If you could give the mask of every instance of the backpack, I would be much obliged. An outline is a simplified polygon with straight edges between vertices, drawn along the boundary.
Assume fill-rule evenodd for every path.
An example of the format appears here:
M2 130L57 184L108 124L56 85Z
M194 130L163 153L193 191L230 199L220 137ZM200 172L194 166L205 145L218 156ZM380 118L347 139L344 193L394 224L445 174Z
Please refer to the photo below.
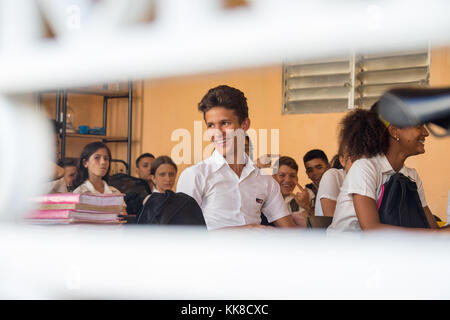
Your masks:
M151 224L174 225L197 225L206 226L202 211L195 199L186 194L180 192L176 193L172 191L168 190L164 193L154 193L150 196L137 217L137 224Z
M417 228L431 228L428 222L418 194L416 183L409 178L400 173L396 173L385 183L383 184L380 198L377 205L380 221L381 223L390 225Z
M121 192L125 194L124 200L127 206L127 213L130 215L137 215L142 209L142 203L146 196L152 193L148 184L145 180L127 175L122 173L119 173L114 175L109 178L108 184L116 188Z

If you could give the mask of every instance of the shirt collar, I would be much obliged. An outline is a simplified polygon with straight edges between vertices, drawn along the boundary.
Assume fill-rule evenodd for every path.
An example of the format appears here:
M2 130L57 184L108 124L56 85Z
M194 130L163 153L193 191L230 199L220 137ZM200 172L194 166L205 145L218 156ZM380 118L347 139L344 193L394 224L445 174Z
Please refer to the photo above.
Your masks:
M100 193L100 192L96 190L91 182L87 179L85 183L86 183L86 187L88 188L90 192L95 193ZM107 183L103 180L102 180L104 187L104 194L111 194L112 192L112 191L109 187Z
M221 168L225 165L229 165L228 164L225 158L216 150L215 149L211 157L206 160L211 164L214 172L218 171ZM248 154L244 153L244 161L245 165L242 172L241 177L242 178L244 178L249 175L252 171L256 169L256 167L253 162L247 155Z
M393 169L386 156L385 154L379 156L379 161L381 168L381 172L385 174L394 174L396 173L394 169ZM400 168L399 173L405 174L405 170L406 171L404 164L401 169Z
M211 157L210 157L205 161L208 161L212 167L214 172L218 171L219 169L227 163L224 157L216 150L215 149Z

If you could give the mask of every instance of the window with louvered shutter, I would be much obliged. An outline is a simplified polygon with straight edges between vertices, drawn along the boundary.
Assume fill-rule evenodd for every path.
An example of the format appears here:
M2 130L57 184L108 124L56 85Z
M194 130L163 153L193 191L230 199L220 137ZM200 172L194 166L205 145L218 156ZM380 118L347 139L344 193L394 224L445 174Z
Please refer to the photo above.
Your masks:
M283 79L284 85L284 102L283 113L293 114L298 113L324 113L341 111L351 107L353 99L353 78L354 64L352 58L348 57L346 58L292 63L284 65Z
M400 86L423 86L429 84L429 54L428 50L411 52L403 52L373 55L359 55L333 59L287 63L283 67L283 114L314 113L344 112L355 107L369 108L382 94L387 89Z
M355 105L359 107L368 109L374 104L383 93L389 89L401 86L425 86L429 84L429 57L428 50L423 51L395 53L388 55L361 55L358 59L356 67Z

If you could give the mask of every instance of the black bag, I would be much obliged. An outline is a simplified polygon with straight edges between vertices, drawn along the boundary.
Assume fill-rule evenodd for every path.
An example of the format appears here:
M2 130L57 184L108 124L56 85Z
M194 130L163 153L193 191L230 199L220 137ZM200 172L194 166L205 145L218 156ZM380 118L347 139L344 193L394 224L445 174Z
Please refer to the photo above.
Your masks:
M382 193L378 203L378 210L380 221L381 223L390 225L417 228L431 228L428 222L418 194L416 183L407 177L400 173L395 173L382 187Z
M125 194L124 200L127 206L127 213L130 215L137 215L142 209L142 203L147 195L151 194L150 188L148 184L145 180L127 175L122 173L119 173L114 175L109 178L108 184L116 188L121 192Z
M168 190L164 193L153 193L146 202L137 218L137 224L152 224L175 225L197 225L206 226L202 211L195 199L181 192L175 193L172 191Z

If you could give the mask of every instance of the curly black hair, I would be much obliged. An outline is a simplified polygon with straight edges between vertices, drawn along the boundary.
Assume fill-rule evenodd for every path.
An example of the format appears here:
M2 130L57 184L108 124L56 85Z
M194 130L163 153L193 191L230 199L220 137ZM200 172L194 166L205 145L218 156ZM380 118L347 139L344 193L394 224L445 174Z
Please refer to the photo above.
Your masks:
M380 119L377 113L375 112L376 108L372 108L372 110L357 109L347 114L340 122L339 139L339 155L343 157L344 153L351 161L355 161L363 156L368 157L372 157L380 154L384 154L387 152L389 145L389 138L386 127Z

